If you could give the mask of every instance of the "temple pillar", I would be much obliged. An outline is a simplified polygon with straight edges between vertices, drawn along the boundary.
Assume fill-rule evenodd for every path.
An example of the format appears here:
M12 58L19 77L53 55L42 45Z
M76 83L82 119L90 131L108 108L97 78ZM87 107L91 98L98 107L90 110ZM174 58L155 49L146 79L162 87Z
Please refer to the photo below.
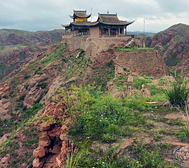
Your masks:
M123 35L127 35L127 26L125 26L125 34Z
M120 28L118 28L118 34L120 37Z
M110 28L108 28L108 33L110 37Z

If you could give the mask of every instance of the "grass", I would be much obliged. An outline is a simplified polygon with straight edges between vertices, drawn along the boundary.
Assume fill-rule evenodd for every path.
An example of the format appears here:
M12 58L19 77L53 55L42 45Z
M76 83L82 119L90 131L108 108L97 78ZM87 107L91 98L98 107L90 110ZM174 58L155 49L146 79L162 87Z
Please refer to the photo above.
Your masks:
M185 106L189 96L189 90L186 85L187 84L185 80L183 79L180 80L175 82L174 82L171 89L167 90L166 93L167 96L171 105L175 106L179 106L180 107Z
M119 48L117 47L113 49L116 49L114 50L121 51L129 52L142 51L154 51L155 49L154 48L146 47L139 47L125 48Z
M180 132L177 132L177 137L178 135L179 139L183 141L188 140L189 136L189 115L188 108L189 110L189 105L187 104L184 108L184 110L183 110L180 108L178 108L178 111L182 114L184 121L185 122L179 123L181 122L177 123L180 124L182 129L181 130Z
M66 102L70 105L68 110L76 121L75 120L75 125L70 131L70 135L74 135L78 134L78 136L82 136L84 138L89 137L104 141L105 142L115 142L117 138L125 134L124 129L120 129L121 126L125 126L130 125L136 126L145 122L144 117L138 113L133 113L128 109L132 108L132 103L134 102L129 102L125 99L118 99L114 98L109 94L102 94L99 87L91 86L85 87L72 87L72 90L68 91L62 91ZM73 102L76 102L75 106L72 106ZM139 109L143 107L138 107Z
M131 147L130 146L129 156L128 158L122 155L124 154L120 152L120 150L119 145L109 148L107 146L106 150L102 153L100 153L99 154L98 147L94 149L92 148L83 148L77 153L71 155L64 166L67 168L78 168L87 167L106 168L127 168L125 167L132 168L160 168L164 167L175 168L179 168L179 166L170 163L166 160L161 157L161 148L164 147L168 148L169 146L165 143L164 146L159 146L157 145L154 147L147 145L143 144L139 142Z
M159 79L158 80L158 84L162 86L166 84L168 84L169 81L168 80L166 76L164 76Z
M90 86L86 87L74 87L68 91L62 91L63 94L68 105L68 111L71 115L75 121L75 126L70 129L70 134L73 135L82 136L82 138L90 137L90 138L110 143L110 142L114 142L119 138L126 136L130 136L134 133L130 130L128 126L132 126L136 127L140 125L145 125L146 123L145 118L139 113L146 111L156 110L158 104L149 104L145 102L149 99L143 97L142 95L133 95L129 97L119 98L114 98L109 94L103 94L99 88L95 88L95 86ZM73 101L75 105L73 107Z
M159 109L156 104L149 104L146 102L159 94L154 92L154 95L149 98L144 97L139 94L137 94L120 98L116 98L112 97L111 93L105 93L98 87L94 85L91 85L79 87L73 86L69 89L61 91L65 101L68 106L67 111L72 117L74 124L67 134L72 137L74 144L77 144L78 152L70 156L65 166L68 167L94 167L115 168L128 166L129 167L142 167L146 168L151 167L168 167L172 168L178 166L171 163L162 157L162 150L171 150L170 145L165 143L161 145L152 146L146 145L139 141L138 141L137 145L131 146L123 150L128 150L132 149L129 153L130 157L124 154L122 155L118 152L118 148L114 151L115 146L106 150L102 152L97 148L91 148L93 142L97 142L106 146L110 146L124 138L136 137L141 132L145 132L154 138L157 142L165 136L171 136L175 135L175 132L171 130L162 128L156 123L161 121L161 118L154 119L156 122L147 122L147 118L142 115L144 113L152 113L162 115L159 111L165 110L165 106L163 109ZM186 140L186 135L181 131L176 134L177 136L184 141ZM150 87L156 90L161 89L152 85ZM174 125L180 127L175 120ZM86 140L89 143L85 144Z
M115 84L115 88L118 90L122 90L122 91L126 89L127 87L126 82L128 79L128 77L124 77L120 76L114 80Z
M137 89L141 89L142 88L142 84L152 83L151 82L153 81L151 79L139 78L135 77L133 81L133 87L135 87Z

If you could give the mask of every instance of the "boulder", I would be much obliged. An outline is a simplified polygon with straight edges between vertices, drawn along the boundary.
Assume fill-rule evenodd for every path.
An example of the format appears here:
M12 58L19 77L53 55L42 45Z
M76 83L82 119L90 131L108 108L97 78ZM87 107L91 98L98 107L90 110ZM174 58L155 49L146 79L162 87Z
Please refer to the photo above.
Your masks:
M51 128L51 124L43 123L40 125L40 130L43 131L49 131Z
M52 130L48 131L48 135L52 138L57 137L59 137L61 132L60 133L61 129L58 125L57 127L53 128Z
M63 140L62 141L66 139L67 134L63 133L64 134L61 134L59 138L61 139L59 140Z
M62 125L61 130L62 132L66 132L68 129L69 128L65 125Z
M9 167L10 159L10 154L6 154L6 156L1 159L0 162L0 168L8 168Z
M48 151L54 154L59 154L61 151L61 146L57 144L55 145L54 145L53 149L52 149Z
M44 164L44 159L39 158L35 158L33 161L33 168L42 168Z
M49 137L46 132L43 132L41 137L39 139L39 146L46 147L50 145L51 143L51 139Z
M39 157L40 158L44 156L45 156L46 152L44 147L40 146L33 151L33 155L35 158Z

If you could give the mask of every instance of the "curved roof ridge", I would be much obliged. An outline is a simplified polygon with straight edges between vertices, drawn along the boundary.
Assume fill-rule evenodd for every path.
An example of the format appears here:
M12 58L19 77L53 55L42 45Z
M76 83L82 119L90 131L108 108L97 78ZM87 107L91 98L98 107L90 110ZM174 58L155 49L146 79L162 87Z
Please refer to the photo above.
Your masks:
M77 17L82 18L88 18L92 15L90 14L85 13L88 11L86 10L72 10L74 11L73 16L69 16L73 19Z

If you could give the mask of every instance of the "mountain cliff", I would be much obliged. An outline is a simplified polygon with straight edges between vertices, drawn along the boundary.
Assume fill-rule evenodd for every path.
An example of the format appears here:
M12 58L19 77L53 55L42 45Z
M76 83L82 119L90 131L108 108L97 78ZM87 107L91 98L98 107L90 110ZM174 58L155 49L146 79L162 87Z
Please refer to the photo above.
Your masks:
M163 31L153 36L152 40L148 40L147 45L153 47L154 47L159 50L163 58L165 63L174 70L181 71L183 71L187 76L189 69L189 65L188 67L189 59L189 26L184 24L176 24L178 25L174 25Z
M74 101L71 104L66 101L66 95L70 95L65 91L74 86L79 88L87 86L92 89L90 93L94 93L97 97L106 91L111 90L112 84L120 87L125 88L128 76L130 75L137 78L142 75L151 75L151 78L158 78L167 74L167 68L157 51L137 51L131 52L114 50L114 47L119 45L119 47L124 46L128 39L125 40L118 38L112 40L102 41L103 45L99 47L100 43L91 38L86 42L85 38L79 37L80 38L67 39L65 43L63 38L62 43L53 44L44 51L39 53L35 53L32 59L26 64L13 76L11 76L0 85L0 140L0 165L3 167L19 167L24 168L32 165L37 168L46 167L62 167L65 163L71 150L74 150L75 146L68 135L68 131L76 121L68 111L69 107ZM11 61L14 65L19 54L19 49L14 49L14 58L3 61L9 64ZM116 90L115 95L123 95L127 93L120 90L112 88ZM74 39L76 44L79 39L78 46L73 46ZM27 54L29 49L25 48L24 52ZM149 70L145 69L149 66ZM142 86L139 83L139 88ZM86 92L85 96L89 95ZM91 103L94 103L91 98Z

